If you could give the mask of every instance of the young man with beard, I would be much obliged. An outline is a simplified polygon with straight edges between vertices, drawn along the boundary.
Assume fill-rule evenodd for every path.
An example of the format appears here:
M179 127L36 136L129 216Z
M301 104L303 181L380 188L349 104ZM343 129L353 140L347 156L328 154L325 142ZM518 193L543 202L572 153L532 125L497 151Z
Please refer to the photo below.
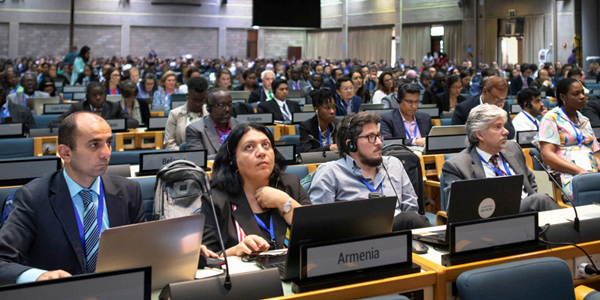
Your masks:
M382 146L383 136L378 127L381 117L377 114L362 112L357 114L351 113L344 117L338 126L336 140L341 159L326 163L319 166L312 179L312 184L308 193L313 204L332 203L336 201L349 201L369 198L369 193L378 192L388 196L398 196L393 227L393 231L431 226L426 217L418 214L417 196L402 163L396 157L382 156Z

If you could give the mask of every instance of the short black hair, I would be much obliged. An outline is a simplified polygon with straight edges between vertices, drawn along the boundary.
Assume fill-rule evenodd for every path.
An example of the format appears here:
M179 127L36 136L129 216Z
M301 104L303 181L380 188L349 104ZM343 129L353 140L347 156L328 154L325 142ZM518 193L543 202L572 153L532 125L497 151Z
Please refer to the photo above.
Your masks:
M195 77L188 79L187 83L188 91L189 91L193 90L194 92L201 93L207 90L208 88L208 82L204 77L200 76L199 77Z
M219 88L214 88L210 90L207 95L206 100L207 105L214 105L213 100L216 98L215 95L220 93L223 92L227 95L228 95L228 92L226 90Z
M279 78L273 81L271 85L272 87L272 91L276 91L281 84L286 84L287 87L287 81L283 79Z
M524 63L524 64L521 65L521 70L520 68L521 73L525 72L528 69L532 71L533 73L533 69L531 65L529 64Z
M566 95L568 92L571 85L576 82L580 82L578 80L568 77L559 81L556 86L556 91L557 105L561 108L564 104L565 103L561 100L560 95L562 94Z
M199 68L195 67L191 67L188 69L186 74L189 79L193 73L198 72L200 75L200 71Z
M137 96L139 92L136 83L128 79L128 80L123 81L121 84L121 88L123 97L126 98L137 97Z
M256 74L256 71L253 69L249 69L245 71L242 73L242 77L245 81L247 77L252 74Z
M227 192L232 195L243 193L243 179L239 173L236 158L236 150L239 142L246 133L251 130L256 130L266 135L270 142L275 156L275 161L273 170L270 177L270 185L275 186L275 182L279 180L281 173L285 172L286 163L285 159L274 146L275 141L273 135L269 129L263 125L255 123L245 123L239 125L232 130L219 149L216 155L213 166L213 171L210 184L214 188Z
M567 74L568 79L573 77L571 76L580 75L581 77L582 71L583 70L577 67L573 67Z
M491 68L484 68L481 72L481 76L483 77L487 77L491 76L496 75L495 69Z
M471 76L469 71L468 70L464 70L460 72L460 76L461 80L466 77L469 76Z
M531 87L528 87L523 89L518 93L517 97L517 101L519 105L521 108L525 108L525 103L529 103L539 96L541 95L541 93L539 89Z
M335 92L327 88L323 88L325 89L317 89L312 91L311 90L309 94L312 99L313 105L315 107L319 107L323 105L324 104L328 104L331 102L335 102Z
M92 81L90 82L89 82L86 88L86 99L87 99L92 89L97 87L102 88L103 91L106 95L106 91L104 85L97 81Z
M406 82L402 82L402 84L398 86L397 102L400 103L405 99L406 94L420 94L420 90L418 85L414 83L412 83L405 81Z
M457 82L461 82L461 86L462 84L461 80L462 78L458 75L451 75L453 76L449 76L446 80L446 85L448 89L449 90L452 85Z
M336 80L336 89L339 90L340 90L341 86L343 82L351 82L351 79L348 77L342 76Z
M337 130L336 139L340 157L345 158L350 152L346 143L347 139L355 140L363 130L364 125L372 123L379 124L381 120L381 115L373 113L368 113L363 111L358 113L350 113L342 119L338 125Z
M335 77L336 71L339 70L342 72L342 76L343 74L343 70L340 68L335 67L335 69L334 67L331 71L331 74L332 78Z
M306 70L310 70L310 66L308 65L303 64L301 68L301 70L302 72Z

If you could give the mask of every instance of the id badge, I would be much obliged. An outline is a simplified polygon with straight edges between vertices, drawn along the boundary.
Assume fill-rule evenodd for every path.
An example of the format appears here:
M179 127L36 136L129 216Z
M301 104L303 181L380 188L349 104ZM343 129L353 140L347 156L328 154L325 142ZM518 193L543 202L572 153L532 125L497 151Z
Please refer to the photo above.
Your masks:
M572 162L574 163L585 170L589 171L593 170L588 155L588 153L583 146L582 148L584 148L577 151L571 151L571 154L570 152Z

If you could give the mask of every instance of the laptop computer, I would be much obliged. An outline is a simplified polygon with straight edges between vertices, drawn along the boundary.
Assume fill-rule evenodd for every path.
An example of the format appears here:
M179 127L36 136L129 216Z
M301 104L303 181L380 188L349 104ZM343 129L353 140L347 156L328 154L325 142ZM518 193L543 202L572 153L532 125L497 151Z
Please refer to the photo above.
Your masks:
M449 126L433 126L430 131L429 136L436 136L455 135L465 135L466 133L466 126L464 125L453 125Z
M295 209L290 232L288 252L286 256L270 257L259 257L256 261L258 266L262 268L279 268L282 280L288 280L298 278L300 274L300 245L331 241L341 239L346 239L364 237L387 233L391 233L397 197L384 197L350 201L342 201L333 203L300 207Z
M521 194L523 187L524 175L513 175L511 176L494 177L490 178L456 181L451 184L451 192L447 208L448 224L489 218L519 214L521 201ZM414 239L436 244L448 245L447 230L436 230L413 235Z
M362 103L359 109L359 111L372 110L377 110L384 109L384 104L371 104L365 103L367 104Z
M101 272L148 266L152 266L152 290L159 289L170 283L194 279L197 271L204 224L204 215L197 214L183 217L110 228L102 232L99 245L96 272Z

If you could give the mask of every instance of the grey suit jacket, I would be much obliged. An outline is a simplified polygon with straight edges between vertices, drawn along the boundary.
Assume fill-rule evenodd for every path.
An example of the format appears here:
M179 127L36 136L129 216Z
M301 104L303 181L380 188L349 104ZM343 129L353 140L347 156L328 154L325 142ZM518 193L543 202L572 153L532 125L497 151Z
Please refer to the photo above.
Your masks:
M442 187L446 192L448 196L450 192L450 186L452 182L460 180L477 179L482 179L486 178L482 163L475 146L470 146L454 156L453 156L445 162L442 168L442 172L444 177L444 182ZM500 152L506 160L510 168L514 170L516 174L520 174L524 175L524 180L523 185L529 196L537 192L537 186L533 172L527 167L525 157L519 145L515 142L509 140L506 144L505 149Z
M186 150L207 150L208 159L213 159L220 147L220 137L209 115L207 115L200 120L192 123L186 128L185 140L186 142ZM232 130L240 124L243 123L231 116L230 125Z
M305 98L305 104L312 104L312 99L310 96L310 92L315 89L314 88L310 86L306 86L301 89L302 94Z
M8 107L9 113L14 123L25 123L29 129L36 129L37 127L34 119L30 109L21 105L14 104L13 102L9 102Z
M18 92L16 93L12 93L7 96L7 101L15 104L23 106L23 92ZM36 90L32 98L47 98L51 96L47 93L39 91ZM37 113L40 114L42 113Z
M163 146L164 149L173 150L177 151L182 143L186 141L186 128L187 124L186 119L188 113L187 102L186 104L176 108L170 111L165 129L165 133L164 137ZM203 107L203 116L208 115L205 104Z

